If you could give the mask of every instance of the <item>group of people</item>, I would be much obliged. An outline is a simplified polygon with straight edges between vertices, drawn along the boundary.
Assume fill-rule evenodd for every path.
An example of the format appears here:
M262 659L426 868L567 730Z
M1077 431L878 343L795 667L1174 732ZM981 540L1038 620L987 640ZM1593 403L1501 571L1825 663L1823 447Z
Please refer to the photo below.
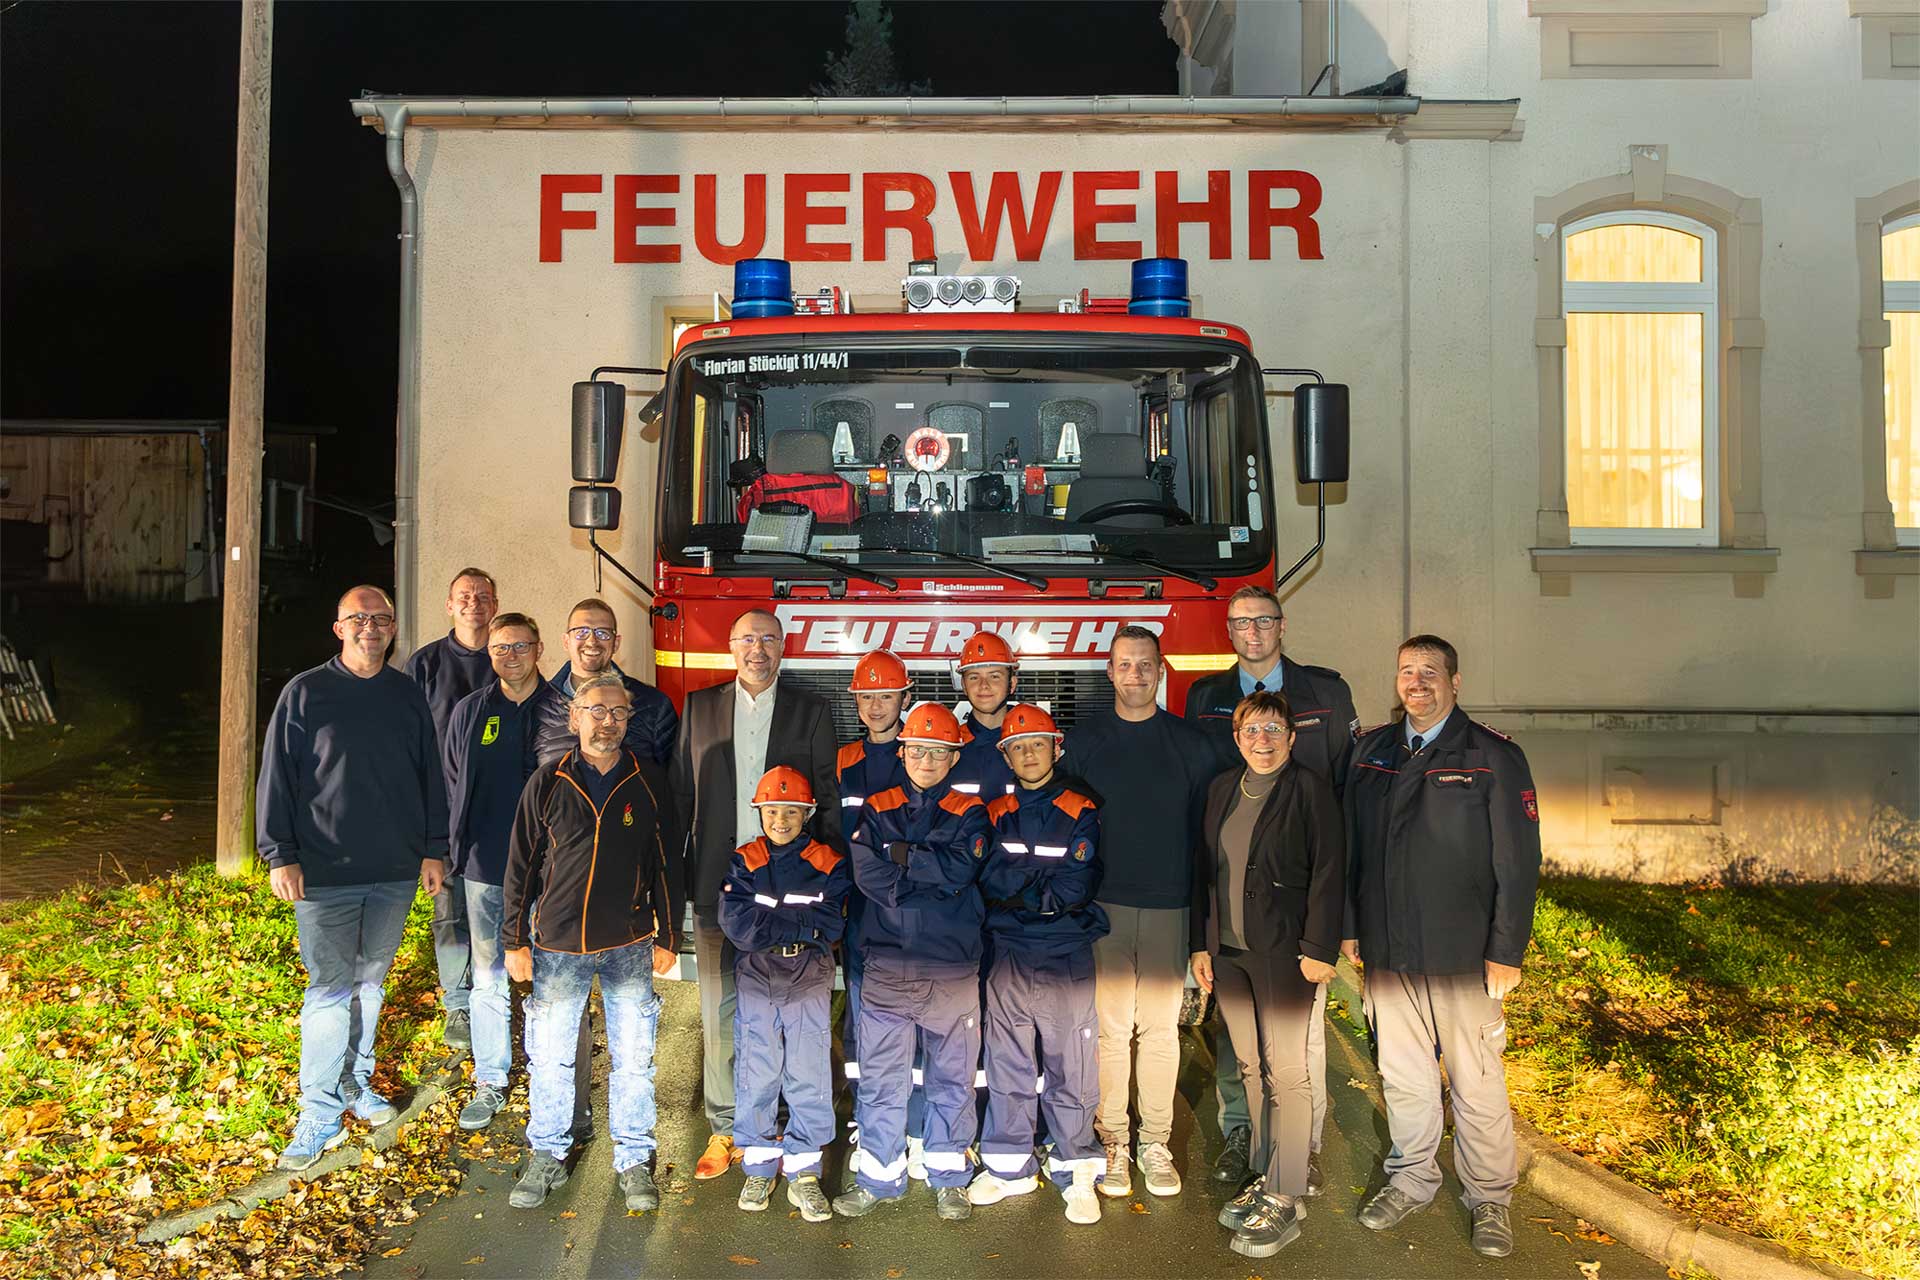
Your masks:
M991 630L969 637L952 669L961 708L912 701L908 667L884 649L862 656L849 683L863 735L838 744L826 699L779 676L785 635L773 614L751 608L731 626L732 680L688 695L681 719L661 693L618 668L619 624L605 601L584 599L566 620L567 664L546 680L538 625L523 613L500 613L490 576L466 568L449 587L450 634L389 669L394 606L379 588L355 587L336 610L340 656L290 682L273 711L259 783L258 838L276 895L293 903L309 982L302 1014L301 1116L280 1166L302 1170L343 1138L349 1113L377 1126L396 1112L371 1086L380 991L418 881L435 899L435 941L451 1046L472 1046L475 1085L458 1123L485 1129L504 1104L512 1058L510 981L532 985L525 1005L529 1155L510 1202L531 1209L568 1180L568 1158L583 1136L588 993L597 978L606 1014L613 1163L629 1211L653 1210L655 978L675 969L689 902L703 1033L702 1094L710 1135L694 1176L711 1180L742 1164L741 1210L765 1210L779 1181L804 1221L867 1215L925 1179L943 1220L1054 1184L1070 1222L1097 1223L1102 1198L1183 1190L1172 1140L1181 1008L1188 978L1216 998L1216 1078L1223 1147L1213 1177L1237 1189L1218 1214L1236 1253L1266 1258L1298 1238L1308 1199L1322 1193L1327 987L1341 954L1364 969L1364 1007L1383 1081L1391 1139L1383 1185L1358 1211L1365 1227L1388 1230L1438 1194L1444 1063L1474 1250L1505 1257L1517 1163L1502 1066L1502 999L1519 983L1540 861L1537 800L1521 749L1458 708L1458 654L1439 636L1414 635L1396 651L1397 720L1363 733L1339 673L1284 657L1285 616L1272 591L1243 587L1227 603L1235 666L1194 683L1181 716L1161 706L1164 665L1154 630L1120 626L1106 660L1115 700L1062 731L1045 708L1018 700L1019 657ZM847 1184L831 1199L820 1180L841 1086L854 1095ZM840 1080L833 1066L835 957L846 986Z

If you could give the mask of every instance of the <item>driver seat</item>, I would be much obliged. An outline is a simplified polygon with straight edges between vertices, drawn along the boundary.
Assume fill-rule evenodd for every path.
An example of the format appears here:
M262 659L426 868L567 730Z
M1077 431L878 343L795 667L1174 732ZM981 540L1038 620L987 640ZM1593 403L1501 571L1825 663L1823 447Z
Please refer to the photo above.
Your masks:
M1157 503L1166 501L1160 485L1148 477L1142 437L1116 432L1083 435L1081 439L1082 464L1079 478L1071 483L1065 517L1069 523L1079 520L1085 512L1114 501L1141 500ZM1166 528L1167 519L1158 514L1137 514L1112 517L1110 524L1131 528Z

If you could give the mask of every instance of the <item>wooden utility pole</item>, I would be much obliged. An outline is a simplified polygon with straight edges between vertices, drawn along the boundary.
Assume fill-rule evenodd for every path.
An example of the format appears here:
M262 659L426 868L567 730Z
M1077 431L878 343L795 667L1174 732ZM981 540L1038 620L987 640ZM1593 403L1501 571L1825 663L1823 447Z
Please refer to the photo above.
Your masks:
M272 21L271 0L243 0L241 12L229 402L227 421L227 491L216 857L221 875L238 876L250 865L254 851L253 823L260 576L259 530L263 449Z

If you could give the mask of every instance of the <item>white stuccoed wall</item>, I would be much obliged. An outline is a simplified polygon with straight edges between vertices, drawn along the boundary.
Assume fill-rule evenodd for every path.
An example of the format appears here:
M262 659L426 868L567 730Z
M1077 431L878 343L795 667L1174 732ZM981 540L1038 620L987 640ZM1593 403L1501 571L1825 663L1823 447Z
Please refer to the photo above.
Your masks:
M769 173L768 255L781 252L781 174L853 173L850 226L816 236L859 243L858 174L898 170L932 176L940 193L933 226L943 266L1015 271L1031 296L1125 292L1126 263L1071 260L1071 172L1143 170L1139 223L1103 229L1105 239L1152 238L1152 171L1179 169L1183 198L1198 198L1208 168L1234 171L1234 261L1207 261L1202 227L1183 232L1200 313L1248 327L1262 363L1312 366L1353 387L1353 479L1330 516L1327 555L1288 595L1290 652L1346 670L1368 723L1389 713L1394 644L1409 631L1439 631L1462 650L1465 705L1522 740L1535 764L1548 854L1564 865L1666 878L1696 875L1742 856L1810 875L1876 875L1914 850L1920 806L1920 580L1900 578L1892 600L1867 599L1851 557L1861 542L1860 369L1853 202L1920 175L1920 84L1861 80L1857 23L1840 3L1787 0L1753 23L1752 80L1541 80L1538 22L1517 2L1369 0L1341 20L1369 23L1373 55L1412 69L1412 92L1433 98L1520 98L1523 140L1392 143L1383 134L766 131L415 130L408 147L423 205L419 617L437 619L446 576L471 560L497 573L506 606L527 609L556 633L567 605L593 588L591 555L566 525L568 387L598 363L656 364L660 301L730 290L730 272L692 249L692 174L719 174L722 240L735 238L741 173ZM1782 554L1761 598L1736 599L1725 574L1576 574L1570 597L1544 597L1529 559L1539 498L1539 429L1534 341L1534 199L1627 169L1628 146L1665 143L1670 170L1762 202L1762 460L1767 542ZM1067 171L1042 262L1016 263L1004 229L1001 261L968 264L945 174L1018 170L1029 198L1042 168ZM1290 232L1276 231L1272 261L1246 260L1245 169L1306 168L1323 181L1323 261L1299 261ZM680 264L613 264L610 175L617 173L680 173L677 228L641 237L684 244ZM601 212L597 230L567 233L564 262L536 260L541 172L609 174L606 191L567 202ZM624 528L602 542L650 578L654 446L630 435L623 460ZM894 295L908 251L896 234L887 263L796 263L795 286ZM639 597L610 573L603 591L622 606L629 669L651 670ZM1280 515L1280 562L1312 543L1314 514L1306 494ZM1278 474L1290 474L1287 400L1270 399ZM1701 821L1673 822L1671 809L1703 798ZM1259 50L1235 49L1241 83Z

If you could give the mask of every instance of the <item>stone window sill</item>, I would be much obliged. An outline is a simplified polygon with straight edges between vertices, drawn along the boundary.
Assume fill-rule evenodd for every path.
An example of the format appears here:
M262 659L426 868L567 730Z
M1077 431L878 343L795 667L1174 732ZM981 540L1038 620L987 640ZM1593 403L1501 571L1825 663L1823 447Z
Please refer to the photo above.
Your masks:
M1856 574L1863 579L1866 597L1870 599L1891 599L1895 593L1895 580L1900 577L1920 576L1920 546L1904 546L1890 549L1857 549L1854 553Z
M1542 596L1571 596L1573 575L1587 573L1647 573L1726 574L1731 578L1736 598L1759 598L1764 592L1765 577L1775 572L1780 552L1775 548L1595 546L1572 547L1536 547L1530 549L1532 567L1539 576Z

